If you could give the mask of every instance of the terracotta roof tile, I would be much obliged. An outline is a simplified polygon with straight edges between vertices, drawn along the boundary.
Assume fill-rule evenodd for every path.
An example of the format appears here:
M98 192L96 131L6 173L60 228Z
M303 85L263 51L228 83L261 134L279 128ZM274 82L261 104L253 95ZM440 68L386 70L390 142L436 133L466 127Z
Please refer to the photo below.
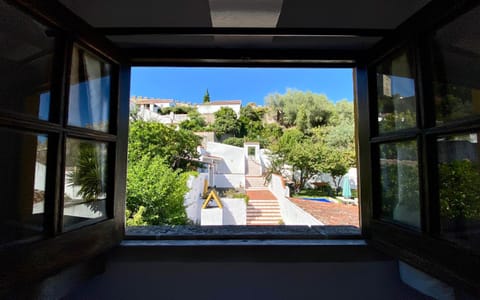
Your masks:
M166 103L171 103L175 101L172 99L157 99L139 98L132 98L129 100L137 104L147 104Z

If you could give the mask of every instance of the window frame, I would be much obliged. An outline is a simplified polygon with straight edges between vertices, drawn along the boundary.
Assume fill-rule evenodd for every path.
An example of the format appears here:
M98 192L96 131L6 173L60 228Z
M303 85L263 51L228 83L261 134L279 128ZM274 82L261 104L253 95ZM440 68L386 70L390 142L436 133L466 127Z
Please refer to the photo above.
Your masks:
M255 66L262 62L266 65L289 66L345 66L357 68L354 73L355 105L358 167L360 171L359 182L361 202L360 209L362 237L367 238L370 244L425 271L450 282L475 289L475 274L461 272L471 268L471 258L463 259L459 266L448 262L440 263L446 254L463 257L469 253L424 234L411 232L403 228L372 219L372 200L373 196L371 143L370 137L373 126L371 108L374 92L370 67L373 62L382 58L386 52L397 47L398 41L410 40L411 32L416 32L417 37L447 22L479 3L471 0L446 1L430 3L374 48L365 53L333 53L329 51L314 53L310 51L262 52L220 51L209 49L193 49L168 62L162 61L159 57L176 56L176 51L155 51L144 49L123 53L105 37L56 1L10 0L9 2L41 23L54 28L56 34L84 43L95 53L101 53L119 65L117 87L112 90L118 100L115 105L117 133L117 143L115 149L115 170L112 178L115 182L113 219L63 234L58 235L57 220L52 223L52 234L42 241L16 244L11 247L0 247L0 265L5 266L0 272L0 278L8 278L0 283L0 290L24 283L35 282L72 264L110 249L122 240L124 233L124 208L128 129L130 73L130 64L143 65L201 65L209 62L210 66L234 65ZM63 55L55 60L54 69L63 76L52 77L51 107L64 105L60 100L64 95L67 53L64 48ZM11 127L11 121L16 120L17 126L30 130L55 133L60 127L41 120L33 122L30 118L13 115L0 115L0 124ZM420 82L428 82L428 73L422 74L428 67L421 59L417 65L421 74ZM62 153L62 140L59 136L49 156L57 159L52 153ZM49 171L59 179L63 171L59 163ZM425 187L427 200L435 189L427 180ZM62 183L50 181L46 190L56 190ZM443 248L441 255L431 252L432 245ZM60 207L52 203L49 209L55 216ZM420 157L428 157L427 147L423 147ZM431 167L430 158L419 163ZM418 93L428 99L428 89ZM318 59L318 63L302 63L302 59L308 61ZM58 204L59 193L50 196ZM419 100L422 113L427 103ZM421 141L427 145L428 138L425 134ZM64 115L54 116L62 123ZM416 52L426 51L424 47L419 47ZM338 61L335 63L325 63L326 60ZM427 211L436 209L428 205ZM327 233L325 239L333 237ZM425 168L420 174L427 172ZM238 238L246 239L244 235Z
M440 220L439 211L436 136L455 133L465 133L476 129L480 131L480 117L470 118L464 121L459 120L438 126L435 124L435 113L433 99L433 67L429 61L430 47L428 42L433 33L478 5L470 1L463 1L458 6L439 4L433 8L429 15L418 14L399 29L396 38L384 41L378 45L364 65L363 76L367 77L368 86L358 104L363 113L359 111L359 135L360 151L366 148L371 151L359 153L360 163L370 169L361 168L362 201L369 206L369 220L364 232L370 243L379 249L455 286L459 286L479 295L478 284L480 276L473 271L480 267L480 249L475 250L464 247L442 238L439 233ZM419 231L413 230L407 226L378 218L379 192L380 186L379 155L375 149L380 143L409 140L417 140L417 152L418 158L421 226ZM380 134L378 128L376 66L382 62L387 61L404 48L410 48L414 56L414 67L417 115L417 127L410 129L399 130ZM415 23L422 17L428 20L425 24ZM361 101L367 105L362 108Z
M102 36L97 34L85 23L57 2L19 1L5 3L48 29L48 34L55 38L51 68L49 120L45 120L17 112L0 110L0 127L21 132L37 134L48 134L47 172L46 177L44 223L44 233L30 238L20 239L0 245L0 265L4 266L0 272L0 277L5 279L0 282L0 296L8 289L22 284L35 282L59 271L68 266L101 253L117 245L123 239L124 216L123 201L125 194L125 166L116 162L126 158L126 149L120 141L125 140L128 133L128 102L130 70L124 57L115 46ZM83 223L75 227L64 229L62 220L63 212L63 194L65 170L65 143L68 136L94 141L98 140L109 144L108 155L107 218L99 222ZM109 131L105 133L94 130L67 125L70 62L74 43L100 59L111 64Z

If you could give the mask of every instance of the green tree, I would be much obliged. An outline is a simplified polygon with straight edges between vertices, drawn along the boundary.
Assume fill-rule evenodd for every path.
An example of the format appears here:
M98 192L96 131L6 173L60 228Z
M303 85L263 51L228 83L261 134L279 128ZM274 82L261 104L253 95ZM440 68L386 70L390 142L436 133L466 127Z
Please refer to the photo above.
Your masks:
M285 94L271 94L266 97L265 100L270 112L281 115L280 124L287 127L291 127L296 125L298 111L301 105L308 109L309 119L309 127L316 127L330 124L331 118L335 112L334 104L323 94L316 94L309 91L301 91L288 89Z
M159 156L149 157L145 156L138 160L129 161L127 179L127 209L135 215L140 214L141 220L136 221L151 225L182 225L187 224L188 220L184 205L184 196L188 190L187 183L187 179L190 173L183 173L179 170L174 170Z
M80 186L78 193L85 201L93 201L98 199L100 195L106 193L106 164L105 160L106 156L106 150L94 144L86 142L74 142L70 141L69 148L74 148L71 159L74 165L73 172L69 173L67 179L69 185Z
M198 157L197 147L200 143L200 138L190 131L181 129L177 130L157 122L140 121L130 122L128 163L138 161L145 157L150 158L161 157L170 167L187 169L196 165L189 161Z
M298 129L304 133L306 133L310 127L311 126L310 119L310 114L309 112L303 103L299 106L295 122L295 124L297 128Z
M318 149L318 145L312 142L312 140L307 138L300 142L295 143L289 152L286 158L287 163L293 167L293 171L297 171L300 175L297 177L293 177L294 180L299 188L303 188L307 180L313 175L320 172L319 165L318 161L322 158Z
M335 125L342 124L354 124L354 111L353 102L343 99L344 100L337 101L335 104L335 109L334 114L332 117L331 123Z
M192 110L187 114L188 116L188 120L182 121L179 125L181 129L192 131L202 131L206 129L207 124L203 116L196 110Z
M208 89L207 89L204 95L203 99L203 103L210 103L210 97Z
M221 137L225 135L231 135L236 136L240 131L240 124L238 120L237 121L237 116L235 112L232 108L226 107L222 107L221 109L214 113L215 120L213 124L213 128L217 136L217 137Z
M243 107L242 107L240 111L240 115L238 120L240 124L240 128L239 137L246 137L250 141L260 141L261 134L264 128L263 123L263 117L265 113L265 109L261 107L256 107L254 103L250 103Z

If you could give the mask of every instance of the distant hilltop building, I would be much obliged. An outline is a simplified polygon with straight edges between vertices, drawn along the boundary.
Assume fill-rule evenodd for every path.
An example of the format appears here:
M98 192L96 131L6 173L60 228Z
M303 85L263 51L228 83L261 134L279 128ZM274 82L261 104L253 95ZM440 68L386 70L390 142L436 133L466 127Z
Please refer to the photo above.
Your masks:
M172 99L166 99L150 98L139 96L134 96L130 98L130 102L131 104L135 104L138 108L142 109L142 108L150 111L157 112L158 112L158 110L162 108L171 107L175 106L175 101Z
M237 116L238 118L240 115L240 110L242 101L240 100L216 100L218 101L213 101L206 103L198 104L196 105L197 109L198 112L203 115L207 123L213 123L214 119L214 113L218 111L223 107L227 107L233 109Z
M172 112L167 115L161 115L160 110L164 108L175 107L188 107L195 108L205 119L207 123L214 123L214 113L218 111L223 107L231 108L239 118L242 101L240 100L222 100L212 101L208 103L195 104L191 104L170 99L151 98L139 96L132 96L130 99L130 107L131 111L134 107L138 107L138 116L144 120L155 121L167 124L178 124L184 120L188 120L188 116L185 114L176 114Z

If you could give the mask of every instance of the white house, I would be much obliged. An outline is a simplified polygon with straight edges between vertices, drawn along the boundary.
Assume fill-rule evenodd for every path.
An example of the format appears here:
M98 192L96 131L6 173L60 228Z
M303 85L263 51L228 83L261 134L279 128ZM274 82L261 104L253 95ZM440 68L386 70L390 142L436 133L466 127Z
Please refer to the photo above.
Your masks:
M141 109L150 110L148 111L158 112L158 110L162 108L171 107L175 106L175 101L172 99L167 99L149 98L138 96L139 97L134 96L130 98L130 102L134 104L140 108Z
M220 143L211 142L207 142L205 148L200 148L200 159L208 165L209 181L209 185L218 187L219 188L245 188L245 159L244 148L229 145Z
M219 101L214 101L207 103L199 104L197 105L197 109L200 114L205 115L213 114L219 110L223 107L227 107L233 109L237 115L237 118L240 114L241 102L241 100L223 100Z

